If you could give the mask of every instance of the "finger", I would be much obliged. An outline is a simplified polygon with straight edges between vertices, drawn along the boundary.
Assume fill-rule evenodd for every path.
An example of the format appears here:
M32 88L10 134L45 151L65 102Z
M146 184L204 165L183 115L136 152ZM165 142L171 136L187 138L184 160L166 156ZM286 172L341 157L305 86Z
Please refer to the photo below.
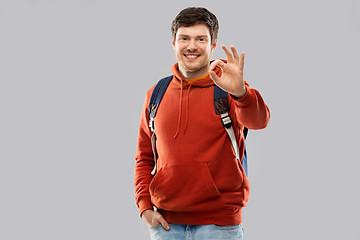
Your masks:
M220 79L217 75L215 71L211 70L210 71L210 77L214 82L215 84L220 81Z
M245 53L243 52L241 52L240 61L240 65L242 71L244 67L244 65Z
M166 220L164 219L162 215L158 214L160 215L157 217L158 222L162 225L163 228L167 230L170 230L170 227Z
M233 58L232 54L226 46L222 44L221 46L225 53L227 57L227 61L229 62L233 62Z
M210 70L213 70L217 67L219 67L223 69L223 68L226 64L221 60L219 59L217 59L213 61L210 65Z
M220 77L218 76L216 71L216 67L218 67L222 69L222 73L223 72L223 68L226 64L221 60L219 59L217 59L211 63L209 72L210 76L210 77L214 82L215 84L219 82L220 81Z
M240 58L238 53L236 49L232 44L230 47L232 51L234 58L235 61L238 62L239 62L239 60Z

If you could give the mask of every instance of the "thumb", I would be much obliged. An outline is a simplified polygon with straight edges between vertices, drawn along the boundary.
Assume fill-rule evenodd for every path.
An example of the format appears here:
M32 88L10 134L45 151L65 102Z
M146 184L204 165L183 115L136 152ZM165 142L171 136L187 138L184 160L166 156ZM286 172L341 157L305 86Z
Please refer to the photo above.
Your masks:
M164 229L169 230L170 230L170 227L166 220L164 219L162 215L159 214L157 218L157 221L161 224Z
M215 83L219 82L220 80L220 79L217 75L215 71L212 69L209 71L210 77L214 82Z
M222 60L218 59L217 59L210 64L210 68L209 73L212 80L216 83L220 81L220 78L217 74L215 70L217 66L218 67L222 69L221 70L223 70L222 68L226 65Z

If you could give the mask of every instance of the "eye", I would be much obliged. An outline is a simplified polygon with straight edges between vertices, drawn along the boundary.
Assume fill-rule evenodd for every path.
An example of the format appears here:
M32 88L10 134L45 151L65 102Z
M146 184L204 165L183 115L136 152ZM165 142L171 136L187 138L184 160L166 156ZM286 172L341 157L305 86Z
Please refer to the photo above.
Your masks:
M178 40L182 41L186 41L187 39L187 37L180 37L180 39Z
M201 43L206 43L207 42L207 38L200 38L197 40Z

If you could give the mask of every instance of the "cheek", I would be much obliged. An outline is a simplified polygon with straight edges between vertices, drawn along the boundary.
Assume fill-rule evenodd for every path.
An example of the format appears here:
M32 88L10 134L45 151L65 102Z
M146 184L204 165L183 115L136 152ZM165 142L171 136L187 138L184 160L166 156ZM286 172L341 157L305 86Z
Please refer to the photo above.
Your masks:
M209 49L201 49L201 55L204 57L208 57L210 54Z
M176 44L175 49L176 54L180 54L181 55L183 51L184 51L182 46L178 45L177 46Z

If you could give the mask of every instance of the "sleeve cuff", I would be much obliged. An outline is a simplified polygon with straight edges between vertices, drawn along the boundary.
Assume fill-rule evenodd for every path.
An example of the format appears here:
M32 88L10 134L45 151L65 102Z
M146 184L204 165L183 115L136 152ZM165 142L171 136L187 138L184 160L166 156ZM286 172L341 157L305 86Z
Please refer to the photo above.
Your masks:
M140 215L141 218L141 214L146 210L153 210L153 204L152 206L150 197L145 197L141 199L138 204Z
M242 107L250 105L250 104L252 100L251 94L251 90L250 90L249 86L245 85L246 89L246 91L245 95L240 98L235 98L234 96L230 95L232 99L236 104L237 106Z

